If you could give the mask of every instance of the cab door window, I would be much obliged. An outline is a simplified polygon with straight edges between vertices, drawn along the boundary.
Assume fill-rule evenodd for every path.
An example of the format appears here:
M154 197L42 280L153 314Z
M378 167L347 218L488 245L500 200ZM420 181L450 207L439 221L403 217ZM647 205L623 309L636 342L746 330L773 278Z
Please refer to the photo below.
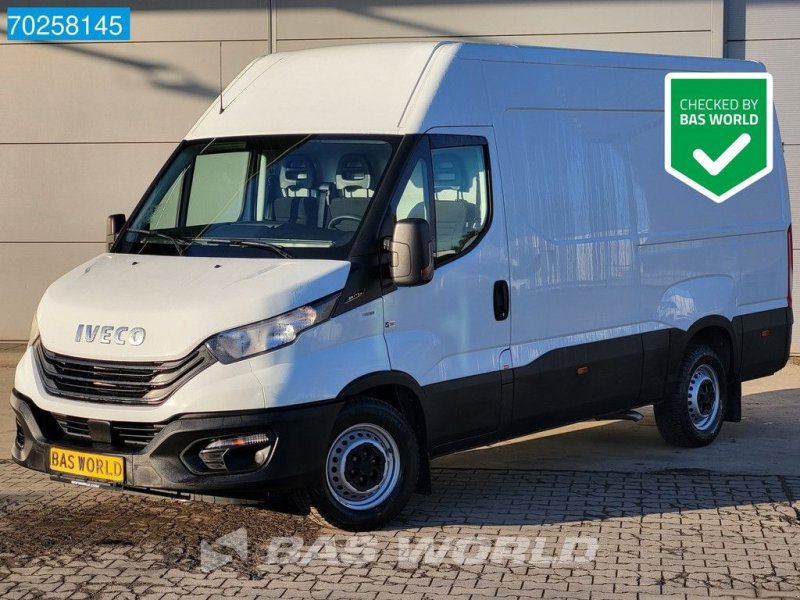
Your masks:
M490 202L485 154L485 145L466 145L462 146L435 148L431 150L436 230L436 250L435 255L439 262L462 254L476 242L487 225L490 213Z
M392 205L394 219L393 223L403 219L418 218L428 221L433 232L433 212L432 208L430 150L427 140L423 138L409 160L403 176L400 180Z
M428 161L422 157L417 160L400 195L395 213L397 220L412 218L420 218L431 222L430 196L428 186L429 170Z

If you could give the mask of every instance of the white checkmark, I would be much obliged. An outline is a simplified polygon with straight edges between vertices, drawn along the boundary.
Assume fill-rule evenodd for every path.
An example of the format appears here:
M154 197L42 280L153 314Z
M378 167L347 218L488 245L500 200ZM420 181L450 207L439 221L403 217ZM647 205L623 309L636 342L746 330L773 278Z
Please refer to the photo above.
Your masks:
M742 133L716 160L712 160L702 149L694 149L693 156L695 159L707 172L713 176L717 175L729 165L731 161L735 159L751 141L750 135L746 133Z

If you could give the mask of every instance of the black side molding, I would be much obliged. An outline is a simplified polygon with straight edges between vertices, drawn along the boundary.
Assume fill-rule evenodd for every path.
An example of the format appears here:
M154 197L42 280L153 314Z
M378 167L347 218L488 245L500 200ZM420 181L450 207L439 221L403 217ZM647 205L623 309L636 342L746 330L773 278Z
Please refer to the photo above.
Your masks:
M740 316L742 329L741 338L741 380L745 381L770 375L783 368L788 361L791 342L791 333L793 320L792 309L788 307L744 315Z

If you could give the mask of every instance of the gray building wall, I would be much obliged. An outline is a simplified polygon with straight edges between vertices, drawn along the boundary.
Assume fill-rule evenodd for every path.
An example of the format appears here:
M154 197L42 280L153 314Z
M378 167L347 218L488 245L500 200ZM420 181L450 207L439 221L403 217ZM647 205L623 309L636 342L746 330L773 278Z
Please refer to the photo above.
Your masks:
M132 11L132 42L48 44L6 42L6 3L0 3L0 108L3 116L0 143L0 340L25 340L36 303L48 284L62 273L102 251L106 214L130 211L166 157L223 85L254 57L268 52L344 43L449 38L611 50L715 56L724 54L764 59L776 78L776 96L792 172L792 191L800 202L800 121L791 119L800 81L790 68L790 57L797 54L798 8L789 2L730 0L379 0L130 0L82 1L81 6L130 6ZM75 5L64 1L46 5Z
M0 231L0 340L26 339L35 305L49 283L66 271L103 251L104 223L106 214L131 211L161 164L220 89L220 72L225 83L253 58L268 51L268 18L264 0L232 0L228 2L164 0L127 2L81 2L77 5L130 5L132 9L132 41L128 43L76 43L62 44L8 43L6 33L6 4L0 5Z
M793 250L795 270L793 282L793 298L800 298L800 70L797 65L800 54L800 2L789 0L728 0L726 7L726 37L725 52L727 57L753 59L763 62L774 79L774 95L784 147L784 157L786 164L792 208L794 246ZM796 319L793 335L792 352L800 352L800 319Z

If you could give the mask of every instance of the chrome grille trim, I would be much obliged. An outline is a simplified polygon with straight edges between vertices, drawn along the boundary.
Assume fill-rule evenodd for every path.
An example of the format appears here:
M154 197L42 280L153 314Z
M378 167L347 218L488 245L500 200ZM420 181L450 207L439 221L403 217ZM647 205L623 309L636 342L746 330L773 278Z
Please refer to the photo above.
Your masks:
M216 361L203 345L180 359L161 362L127 362L91 360L60 355L46 349L39 339L34 346L36 362L46 390L50 395L82 401L134 405L154 405L161 404L184 383Z

